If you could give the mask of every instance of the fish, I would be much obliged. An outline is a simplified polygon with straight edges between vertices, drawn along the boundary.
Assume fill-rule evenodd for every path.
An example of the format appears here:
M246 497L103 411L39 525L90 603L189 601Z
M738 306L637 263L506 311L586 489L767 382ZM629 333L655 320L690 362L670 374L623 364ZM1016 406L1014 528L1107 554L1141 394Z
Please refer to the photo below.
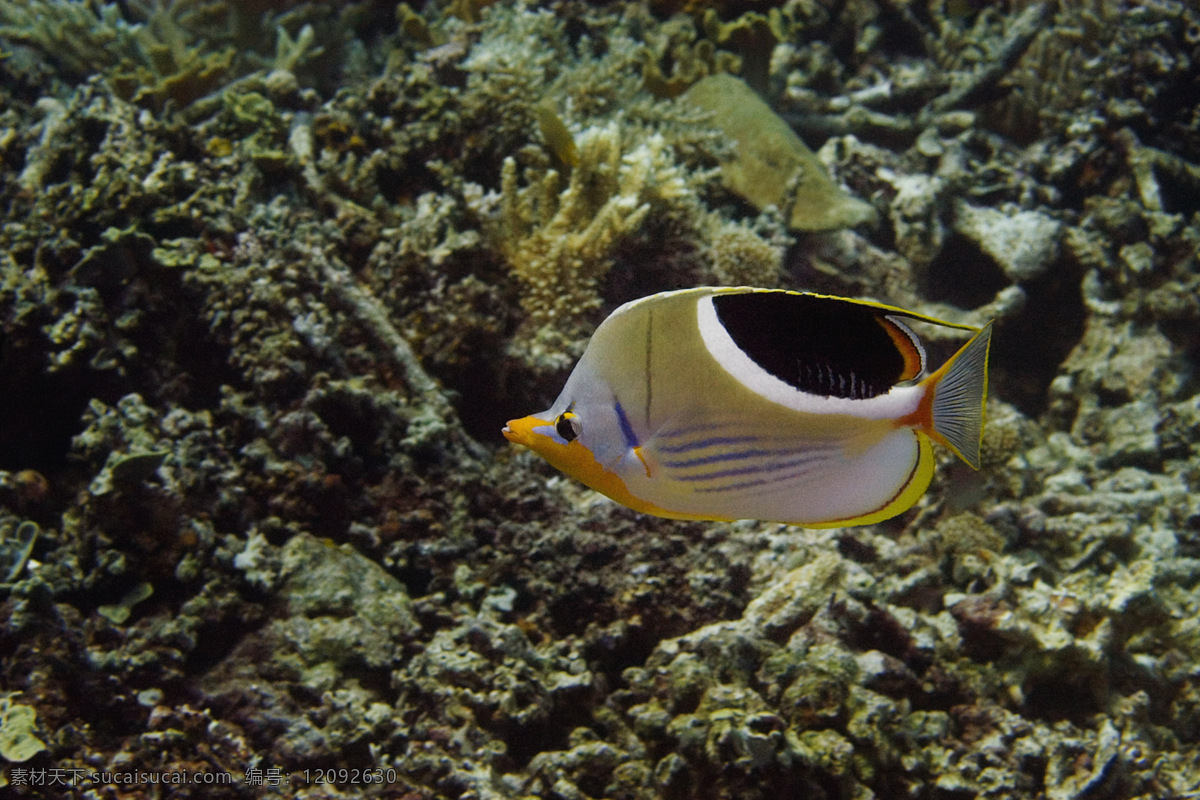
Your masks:
M875 524L906 511L926 492L936 468L932 441L946 447L975 470L980 466L993 320L980 327L952 323L878 302L799 291L745 287L700 287L653 294L620 306L598 326L555 402L546 411L508 422L501 432L511 442L529 448L559 470L635 511L675 519L731 521L749 519L817 528ZM925 347L908 320L969 331L972 337L936 371L927 374Z

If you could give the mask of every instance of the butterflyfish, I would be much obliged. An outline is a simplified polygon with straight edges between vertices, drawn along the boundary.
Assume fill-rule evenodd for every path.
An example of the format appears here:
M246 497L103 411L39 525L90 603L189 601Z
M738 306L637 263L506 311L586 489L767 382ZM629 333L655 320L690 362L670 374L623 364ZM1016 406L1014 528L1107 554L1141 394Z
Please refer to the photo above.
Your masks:
M860 526L885 520L909 509L928 488L936 466L931 440L947 447L973 468L979 469L992 321L980 328L948 322L880 303L811 293L743 287L703 287L656 294L621 305L597 329L554 404L544 412L508 422L502 433L510 441L530 448L556 468L634 510L669 518L715 520L755 519L814 527ZM927 374L925 349L909 320L971 331L973 335L940 369Z

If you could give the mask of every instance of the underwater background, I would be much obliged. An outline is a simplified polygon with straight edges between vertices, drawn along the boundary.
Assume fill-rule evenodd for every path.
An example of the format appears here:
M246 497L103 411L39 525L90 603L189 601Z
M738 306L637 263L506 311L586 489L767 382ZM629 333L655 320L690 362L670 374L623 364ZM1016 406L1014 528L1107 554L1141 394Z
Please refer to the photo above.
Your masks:
M175 798L814 798L1200 798L1200 10L1184 0L788 0L297 2L289 0L0 0L0 779L10 797ZM772 524L675 522L638 515L586 489L500 437L503 421L549 406L594 327L619 303L657 291L706 284L750 284L870 298L964 324L996 321L983 467L976 474L943 449L932 488L911 511L878 526L817 531ZM963 340L925 329L937 364Z

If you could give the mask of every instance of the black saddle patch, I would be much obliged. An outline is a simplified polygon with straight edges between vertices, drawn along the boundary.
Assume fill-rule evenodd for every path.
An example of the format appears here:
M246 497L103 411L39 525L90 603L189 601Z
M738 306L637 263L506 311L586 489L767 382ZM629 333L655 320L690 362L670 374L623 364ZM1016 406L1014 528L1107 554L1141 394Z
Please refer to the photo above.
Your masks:
M822 396L852 399L865 399L887 393L904 375L905 358L880 321L886 314L882 310L839 299L777 291L716 295L712 297L718 319L740 349L753 361L774 376L799 390Z

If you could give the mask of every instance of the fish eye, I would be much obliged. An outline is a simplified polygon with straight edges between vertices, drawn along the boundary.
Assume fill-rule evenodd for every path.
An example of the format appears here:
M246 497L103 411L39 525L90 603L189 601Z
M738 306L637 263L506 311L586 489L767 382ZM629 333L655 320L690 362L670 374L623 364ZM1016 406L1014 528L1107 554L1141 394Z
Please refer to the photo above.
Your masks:
M577 439L581 431L581 422L578 416L572 412L568 411L559 415L556 419L554 424L555 432L568 443Z

